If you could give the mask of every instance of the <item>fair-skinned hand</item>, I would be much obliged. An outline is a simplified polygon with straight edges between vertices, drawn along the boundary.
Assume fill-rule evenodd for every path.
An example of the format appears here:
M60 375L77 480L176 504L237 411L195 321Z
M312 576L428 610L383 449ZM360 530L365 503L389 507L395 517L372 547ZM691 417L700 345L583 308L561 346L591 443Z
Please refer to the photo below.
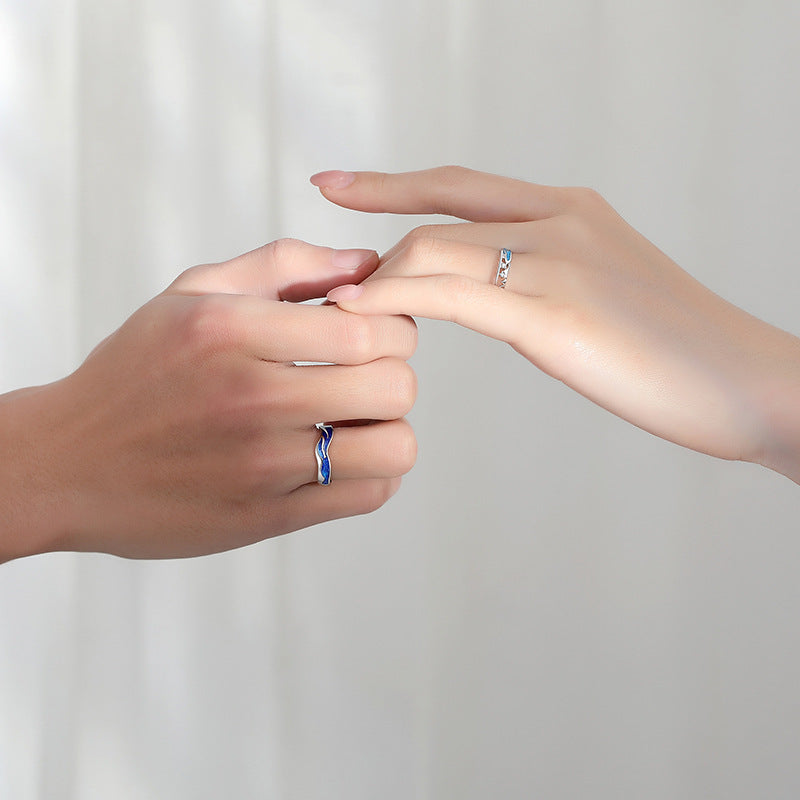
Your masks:
M283 239L227 262L190 268L96 348L77 371L59 382L0 396L0 520L0 561L45 550L97 551L138 558L185 557L226 550L334 518L369 512L383 504L398 488L399 476L411 469L416 453L415 435L403 417L415 402L415 375L405 361L416 348L416 328L412 320L397 316L356 317L334 307L290 303L320 296L340 283L363 280L378 264L374 251L337 251ZM333 481L329 486L317 485L314 450L318 422L340 423L330 447ZM330 362L334 365L295 366L292 361Z
M328 200L348 208L374 212L450 214L475 223L423 226L413 231L383 257L379 269L360 285L341 286L327 296L341 308L361 314L409 314L453 321L506 342L541 369L617 415L658 436L713 456L758 462L800 481L800 340L744 312L700 284L629 225L598 194L590 190L536 185L455 167L400 174L327 172L311 178ZM494 285L501 247L514 252L505 290Z

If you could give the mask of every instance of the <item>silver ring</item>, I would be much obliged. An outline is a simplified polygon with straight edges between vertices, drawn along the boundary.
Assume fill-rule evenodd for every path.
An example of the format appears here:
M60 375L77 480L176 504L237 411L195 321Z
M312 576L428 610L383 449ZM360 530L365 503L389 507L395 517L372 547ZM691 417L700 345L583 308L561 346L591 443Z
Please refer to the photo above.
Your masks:
M511 261L512 259L512 252L508 249L504 248L500 250L500 257L496 277L494 283L500 288L505 288Z
M315 455L317 463L317 480L320 485L329 485L331 482L331 463L328 455L328 451L332 438L334 429L331 425L323 423L317 423L315 427L320 431L320 437L315 447Z

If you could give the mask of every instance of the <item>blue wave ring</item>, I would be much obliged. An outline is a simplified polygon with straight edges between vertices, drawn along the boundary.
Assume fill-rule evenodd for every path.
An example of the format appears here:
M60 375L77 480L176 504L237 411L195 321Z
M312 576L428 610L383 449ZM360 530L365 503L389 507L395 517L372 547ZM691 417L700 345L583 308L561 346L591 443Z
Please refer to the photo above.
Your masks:
M320 432L320 437L315 447L315 453L317 464L317 480L320 485L329 485L331 482L331 464L328 451L332 438L334 429L331 425L324 423L317 423L316 427Z

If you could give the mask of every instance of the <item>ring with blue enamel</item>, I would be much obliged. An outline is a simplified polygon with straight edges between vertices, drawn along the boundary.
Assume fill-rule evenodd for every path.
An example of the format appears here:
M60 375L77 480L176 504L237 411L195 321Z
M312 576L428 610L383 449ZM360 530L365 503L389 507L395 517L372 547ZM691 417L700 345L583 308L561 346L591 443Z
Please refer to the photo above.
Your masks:
M504 248L500 250L499 263L495 280L495 284L500 288L505 288L511 261L512 259L512 252L508 249Z
M334 429L331 425L324 423L317 423L316 427L320 432L320 437L315 447L315 453L317 464L317 480L320 485L329 485L331 482L331 464L328 451L332 438Z

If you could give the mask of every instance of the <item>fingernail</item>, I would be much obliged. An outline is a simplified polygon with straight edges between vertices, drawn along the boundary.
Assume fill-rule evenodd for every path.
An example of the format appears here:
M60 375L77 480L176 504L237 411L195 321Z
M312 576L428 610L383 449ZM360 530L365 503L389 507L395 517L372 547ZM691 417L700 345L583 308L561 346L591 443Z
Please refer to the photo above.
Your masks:
M355 173L335 170L321 172L314 175L310 178L310 182L314 185L321 188L331 188L340 189L349 186L354 182L356 177Z
M335 250L332 255L331 261L333 266L339 268L349 270L353 270L360 266L377 255L375 251L363 249L348 249L344 250Z
M342 300L352 300L357 298L363 293L364 289L361 285L346 284L335 288L328 292L327 299L332 302L338 302Z

